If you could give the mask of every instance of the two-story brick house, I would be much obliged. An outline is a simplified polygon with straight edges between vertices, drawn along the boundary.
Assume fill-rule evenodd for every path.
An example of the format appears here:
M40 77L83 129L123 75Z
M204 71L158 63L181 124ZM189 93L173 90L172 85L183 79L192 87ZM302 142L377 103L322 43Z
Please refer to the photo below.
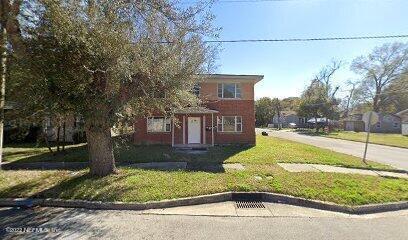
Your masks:
M263 79L263 75L236 75L214 74L212 75L205 75L203 80L198 83L197 91L199 98L203 100L203 105L199 107L190 107L176 111L173 117L155 116L136 119L133 138L135 143L159 144L167 144L178 147L212 146L226 144L255 144L255 125L254 102L254 85L258 82Z

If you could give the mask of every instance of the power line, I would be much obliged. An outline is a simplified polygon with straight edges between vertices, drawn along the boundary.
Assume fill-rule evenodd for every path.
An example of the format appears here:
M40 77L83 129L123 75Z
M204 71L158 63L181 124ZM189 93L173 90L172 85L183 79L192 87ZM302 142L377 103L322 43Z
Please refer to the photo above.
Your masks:
M363 36L341 37L331 37L309 38L295 38L273 39L248 39L226 40L206 40L203 42L208 43L242 43L263 42L299 42L320 41L331 41L352 40L357 40L378 39L387 39L404 38L408 38L408 34L403 34L399 35L391 35L369 36ZM170 42L162 42L165 43L172 43Z

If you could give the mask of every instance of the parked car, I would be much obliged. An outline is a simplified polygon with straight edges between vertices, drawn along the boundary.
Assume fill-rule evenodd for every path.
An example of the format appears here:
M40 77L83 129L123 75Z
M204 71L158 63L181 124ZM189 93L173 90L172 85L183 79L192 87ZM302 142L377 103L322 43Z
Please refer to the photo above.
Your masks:
M289 122L288 127L293 129L297 129L298 127L296 123L290 123Z

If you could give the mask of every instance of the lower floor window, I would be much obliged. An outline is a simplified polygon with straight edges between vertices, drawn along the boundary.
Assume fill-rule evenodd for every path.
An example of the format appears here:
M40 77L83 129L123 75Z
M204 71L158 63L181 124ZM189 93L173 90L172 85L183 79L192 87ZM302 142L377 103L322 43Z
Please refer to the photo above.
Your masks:
M170 118L162 117L148 117L147 120L147 132L170 132L171 130L171 120Z
M223 117L218 117L217 122L217 128L219 132L242 132L242 117L240 116L221 116Z

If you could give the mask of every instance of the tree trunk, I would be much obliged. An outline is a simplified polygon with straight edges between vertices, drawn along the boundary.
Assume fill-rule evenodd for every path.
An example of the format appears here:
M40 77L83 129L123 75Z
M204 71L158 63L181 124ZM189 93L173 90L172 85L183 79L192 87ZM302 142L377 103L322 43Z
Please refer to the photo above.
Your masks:
M44 133L42 134L47 147L49 149L50 153L53 153L52 149L49 143L47 133Z
M59 123L57 130L57 139L56 137L57 152L61 151L60 150L60 132L61 128Z
M373 99L373 111L378 113L379 111L379 102L380 98L381 90L380 91L377 87L376 94Z
M64 120L62 128L63 132L62 147L62 151L65 151L66 137L66 123Z
M5 96L6 78L7 68L6 70L7 54L7 32L6 28L5 28L2 23L1 30L1 71L0 102L0 164L2 163L3 145L3 136L4 118Z
M85 126L86 133L88 146L89 156L90 174L98 176L105 176L117 172L115 165L115 160L113 152L113 148L111 135L111 131L109 125L103 121L96 121L100 124L93 124L95 121L87 122Z

